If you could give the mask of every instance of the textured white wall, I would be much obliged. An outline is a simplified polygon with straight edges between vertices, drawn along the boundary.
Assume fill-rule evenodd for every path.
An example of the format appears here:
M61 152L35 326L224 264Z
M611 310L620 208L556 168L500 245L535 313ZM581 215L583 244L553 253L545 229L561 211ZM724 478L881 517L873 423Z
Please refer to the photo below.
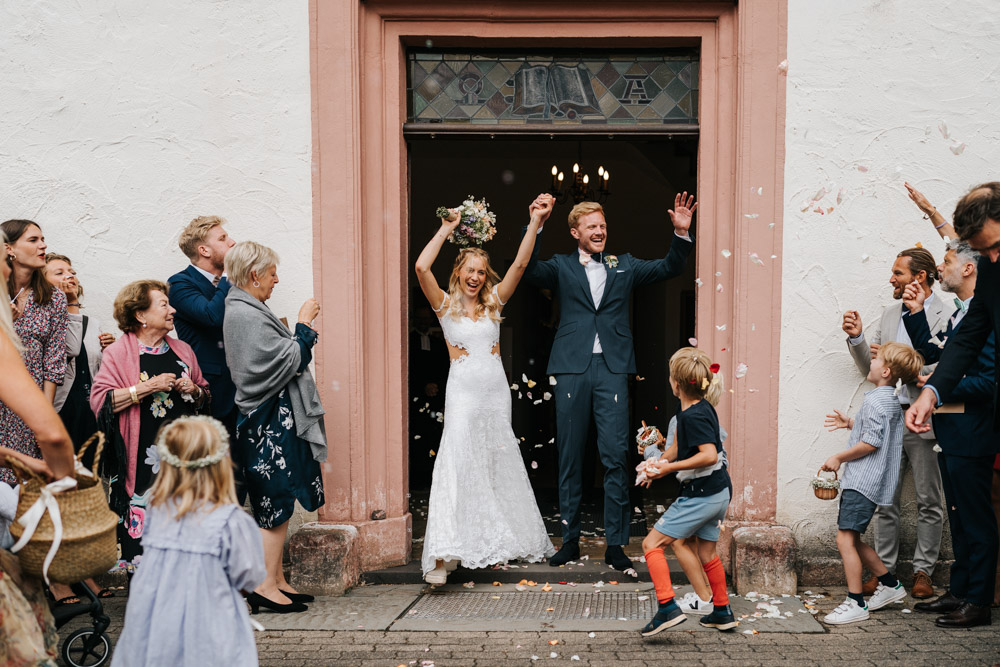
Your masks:
M779 426L778 521L792 527L806 551L834 550L836 503L815 500L807 482L825 459L846 445L846 431L829 434L822 428L824 415L833 408L857 410L868 386L853 365L839 324L843 310L858 309L866 329L876 322L883 305L891 302L888 270L897 252L920 241L940 262L944 244L906 196L902 181L911 181L949 220L957 200L974 184L999 178L995 167L1000 161L1000 72L989 44L1000 31L1000 9L993 0L972 0L942 3L930 0L848 0L832 2L789 0L784 246ZM824 188L826 193L819 203L825 214L802 209ZM904 547L900 559L913 555Z
M264 0L233 2L176 1L167 3L114 1L68 4L54 0L0 4L0 61L4 78L0 99L0 218L25 217L39 221L53 251L70 256L86 289L87 312L111 326L111 303L121 286L137 278L166 278L188 263L175 244L181 228L196 215L217 214L227 219L229 232L238 240L251 239L271 246L281 255L280 283L268 305L293 322L300 304L312 291L311 137L308 3L304 0L277 3Z

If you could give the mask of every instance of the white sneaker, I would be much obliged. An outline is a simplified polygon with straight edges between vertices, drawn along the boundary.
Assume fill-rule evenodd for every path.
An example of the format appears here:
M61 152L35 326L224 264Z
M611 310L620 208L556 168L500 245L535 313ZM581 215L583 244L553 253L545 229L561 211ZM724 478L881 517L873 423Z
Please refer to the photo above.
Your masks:
M901 583L897 583L895 587L891 588L879 583L874 594L868 599L867 606L869 611L877 610L905 597L907 593Z
M701 599L696 592L693 591L686 594L681 598L677 600L677 604L685 614L705 615L713 611L714 607L711 598L708 600Z
M447 579L447 571L444 565L442 564L424 575L424 579L428 584L437 585L442 585L446 583Z
M869 619L868 606L861 606L853 599L849 597L834 610L823 618L826 623L835 625L846 624Z

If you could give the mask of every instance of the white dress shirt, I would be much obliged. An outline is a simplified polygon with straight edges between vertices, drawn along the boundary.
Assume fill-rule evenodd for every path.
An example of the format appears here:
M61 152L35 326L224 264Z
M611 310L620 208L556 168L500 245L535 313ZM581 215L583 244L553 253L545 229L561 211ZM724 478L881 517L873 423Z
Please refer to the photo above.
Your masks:
M220 279L216 275L201 268L196 265L192 264L192 266L208 280L212 284L217 287ZM226 277L226 273L222 273L220 277Z

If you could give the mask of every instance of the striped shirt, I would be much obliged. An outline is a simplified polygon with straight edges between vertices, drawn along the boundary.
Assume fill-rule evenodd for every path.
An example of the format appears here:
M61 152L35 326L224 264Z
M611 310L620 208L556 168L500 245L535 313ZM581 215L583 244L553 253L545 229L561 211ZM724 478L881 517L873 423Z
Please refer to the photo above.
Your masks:
M845 463L841 486L841 490L854 489L878 505L891 505L899 478L904 424L903 413L892 386L877 387L866 393L861 407L855 419L848 443L848 449L862 441L876 448L875 452Z

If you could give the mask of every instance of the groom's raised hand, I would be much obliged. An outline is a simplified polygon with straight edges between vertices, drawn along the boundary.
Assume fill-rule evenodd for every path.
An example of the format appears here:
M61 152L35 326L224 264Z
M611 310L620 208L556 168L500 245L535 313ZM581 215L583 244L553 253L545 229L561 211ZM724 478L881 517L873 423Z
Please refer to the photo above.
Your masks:
M681 194L676 194L674 208L668 211L676 234L682 237L687 237L688 235L693 215L697 207L694 195L689 195L686 191Z

